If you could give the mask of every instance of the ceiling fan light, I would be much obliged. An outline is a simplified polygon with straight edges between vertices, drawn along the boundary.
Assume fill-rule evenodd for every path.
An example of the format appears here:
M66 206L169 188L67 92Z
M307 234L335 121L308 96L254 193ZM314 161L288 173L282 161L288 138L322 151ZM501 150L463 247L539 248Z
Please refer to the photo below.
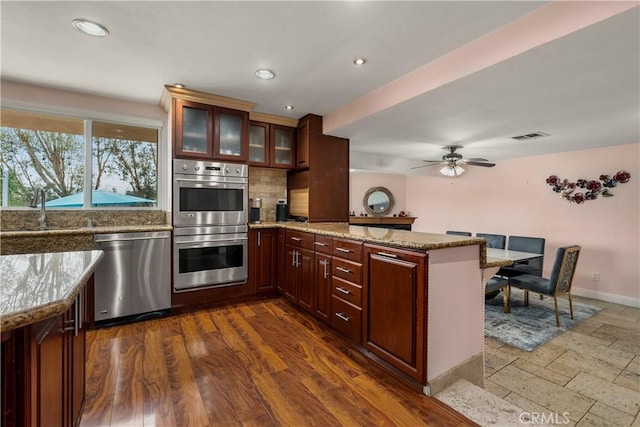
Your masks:
M440 170L440 173L448 177L453 177L458 176L464 173L465 170L461 167L456 165L457 166L451 166L447 165Z

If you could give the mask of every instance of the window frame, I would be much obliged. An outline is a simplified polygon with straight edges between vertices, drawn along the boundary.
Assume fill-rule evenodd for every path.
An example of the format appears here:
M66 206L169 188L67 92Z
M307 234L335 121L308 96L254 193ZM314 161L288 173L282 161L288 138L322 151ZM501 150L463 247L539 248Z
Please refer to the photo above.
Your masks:
M35 108L2 102L2 109L7 109L29 113L37 113L83 120L84 126L84 148L85 156L83 182L83 206L79 208L50 207L46 210L66 211L79 210L121 210L142 211L157 210L166 211L169 201L167 196L168 186L167 182L168 176L168 162L167 157L165 124L159 120L137 116L117 115L107 113L83 111L69 111L65 108L58 111L47 108ZM92 206L91 201L93 162L93 140L92 129L94 121L111 123L121 125L144 127L156 129L158 133L157 162L156 168L157 178L157 191L156 206L140 207L109 206L105 207ZM33 209L28 207L14 206L0 206L0 210L16 210Z

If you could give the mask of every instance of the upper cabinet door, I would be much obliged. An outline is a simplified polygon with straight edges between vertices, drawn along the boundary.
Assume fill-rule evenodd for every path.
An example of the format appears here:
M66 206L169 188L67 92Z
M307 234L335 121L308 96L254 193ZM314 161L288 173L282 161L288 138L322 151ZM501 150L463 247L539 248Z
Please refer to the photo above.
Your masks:
M220 107L215 107L214 112L215 127L214 150L214 158L222 160L239 161L243 162L247 160L248 156L248 113L243 111L234 110Z
M174 148L176 157L211 158L213 153L213 107L208 105L189 101L174 100Z
M296 162L295 169L305 169L309 167L309 141L310 137L309 130L309 123L306 121L301 121L298 127L297 132L297 147Z
M270 153L268 141L269 137L269 123L251 121L249 129L249 164L252 166L269 167L269 155Z
M310 147L312 135L318 134L322 134L323 128L322 117L312 114L307 114L299 120L297 131L297 151L295 169L308 169L310 166Z
M290 169L294 168L295 152L294 136L295 129L289 127L272 124L270 129L271 151L271 167Z

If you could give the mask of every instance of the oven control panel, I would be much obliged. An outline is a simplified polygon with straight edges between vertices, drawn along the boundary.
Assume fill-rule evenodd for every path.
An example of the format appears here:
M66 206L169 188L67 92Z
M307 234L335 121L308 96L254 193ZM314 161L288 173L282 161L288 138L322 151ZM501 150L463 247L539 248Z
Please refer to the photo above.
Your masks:
M226 163L199 161L175 159L173 161L173 174L197 175L212 176L235 177L242 177L246 178L248 175L248 167L242 164Z

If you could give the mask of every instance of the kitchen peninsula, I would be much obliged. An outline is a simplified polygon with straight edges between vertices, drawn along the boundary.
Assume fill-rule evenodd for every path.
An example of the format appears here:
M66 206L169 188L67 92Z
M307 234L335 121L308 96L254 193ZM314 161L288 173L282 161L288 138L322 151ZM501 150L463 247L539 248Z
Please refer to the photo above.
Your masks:
M2 292L0 302L0 326L2 334L2 372L3 380L2 407L2 425L35 425L37 420L45 420L48 425L68 426L76 425L84 401L85 353L86 285L91 282L94 273L103 256L103 251L78 251L74 252L44 253L17 255L4 255L0 257L0 280L2 284Z
M300 308L329 324L360 346L363 352L375 361L420 386L427 395L435 394L461 377L482 387L483 382L484 305L483 270L487 265L484 239L350 225L345 223L309 223L287 222L252 224L250 228L256 242L261 241L261 233L278 231L278 291Z

